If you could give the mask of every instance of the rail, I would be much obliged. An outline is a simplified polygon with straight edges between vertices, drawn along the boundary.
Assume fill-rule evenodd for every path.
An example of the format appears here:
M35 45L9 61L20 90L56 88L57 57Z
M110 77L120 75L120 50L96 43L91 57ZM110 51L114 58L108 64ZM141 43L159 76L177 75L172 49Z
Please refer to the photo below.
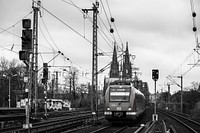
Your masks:
M145 125L143 124L139 125L141 126L133 133L139 133L143 130Z
M53 128L54 124L55 125L57 129L57 127L61 127L62 129L63 123L68 123L69 126L71 121L71 123L78 123L78 120L80 123L81 119L83 124L83 122L87 122L86 120L90 121L88 119L92 118L91 111L84 111L86 112L81 112L75 116L66 117L68 116L62 117L64 116L54 119L49 119L42 122L35 123L31 124L34 126L29 130L33 130L37 128L39 129L42 128L44 129L45 125L47 127L49 126ZM10 132L19 131L23 132L27 129L22 129L22 126L23 125L19 126L7 128L0 129L0 132Z
M73 128L77 126L79 126L85 123L85 121L86 121L92 117L91 115L85 115L83 116L78 116L70 119L64 120L57 120L57 122L53 121L54 122L51 122L40 125L33 126L32 128L28 129L21 129L17 130L17 132L21 132L23 133L28 131L29 129L30 133L47 132L49 133L54 132L58 132L67 130Z
M200 127L200 123L199 123L195 121L180 115L173 113L168 111L162 110L159 109L158 111L163 114L170 117L180 123L189 130L194 133L198 133L200 130L199 131Z
M152 130L155 124L154 120L147 129L146 129L144 133L148 133L151 129Z

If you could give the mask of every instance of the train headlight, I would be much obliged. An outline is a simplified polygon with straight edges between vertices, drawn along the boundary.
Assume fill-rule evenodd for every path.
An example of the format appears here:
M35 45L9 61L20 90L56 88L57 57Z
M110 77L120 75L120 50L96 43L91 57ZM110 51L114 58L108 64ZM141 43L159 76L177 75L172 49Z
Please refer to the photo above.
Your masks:
M129 106L128 110L130 111L131 109Z
M126 112L127 115L136 115L136 112Z
M108 110L110 110L109 106L107 109Z

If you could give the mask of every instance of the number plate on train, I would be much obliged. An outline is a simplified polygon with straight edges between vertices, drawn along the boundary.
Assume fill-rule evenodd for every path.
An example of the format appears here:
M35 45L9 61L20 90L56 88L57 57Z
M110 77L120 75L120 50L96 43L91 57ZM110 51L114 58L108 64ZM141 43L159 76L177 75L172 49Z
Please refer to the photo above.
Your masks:
M121 111L121 107L117 107L116 110Z

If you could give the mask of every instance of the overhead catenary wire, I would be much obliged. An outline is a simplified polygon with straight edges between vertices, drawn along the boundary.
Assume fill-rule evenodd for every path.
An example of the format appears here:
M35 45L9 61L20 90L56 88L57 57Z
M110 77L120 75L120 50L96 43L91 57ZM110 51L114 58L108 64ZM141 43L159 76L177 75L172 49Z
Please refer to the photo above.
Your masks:
M112 29L110 21L107 14L102 1L100 0L105 14L107 20L111 30L111 27ZM114 41L115 43L116 41L115 36L116 35L112 34Z
M90 43L91 43L88 39L84 38L84 36L74 29L68 25L63 21L60 19L55 15L42 6L40 7L43 9L51 15L62 23L66 26L72 30L80 36L82 37ZM81 9L79 8L78 8L79 10ZM79 6L74 6L77 7ZM101 48L100 50L102 51ZM74 3L73 5L75 5ZM91 20L90 18L89 20ZM104 51L103 53L105 53ZM71 5L72 5L72 4L71 3ZM88 18L89 18L89 17L88 16ZM100 33L100 35L101 35L101 34ZM98 49L99 49L99 48L98 47Z
M105 40L105 37L110 41L110 39L108 38L108 36L105 34L105 32L103 31L103 28L101 27L101 25L98 20L98 22L100 27L99 28L100 30L97 31L100 33L101 36L105 41L107 42L108 45L112 48L112 47L109 42L108 42ZM105 26L105 23L102 20L100 16L99 13L98 16L103 24L104 26L107 29L108 33L110 33L108 29L107 26ZM111 25L107 15L108 16L105 10L105 8L104 8L104 11L107 17L107 20L111 29ZM115 37L113 33L112 35L110 34L114 41L115 44L117 44ZM120 40L122 45L122 41L120 35L119 35L118 30L116 30L118 35L120 37ZM118 44L118 47L121 48L123 50ZM115 28L117 29L115 24ZM101 34L102 31L103 35ZM92 22L91 19L89 19ZM111 44L112 44L112 41L111 41ZM102 36L104 35L105 37ZM101 31L101 32L99 32L99 31ZM75 4L73 3L75 5ZM102 2L102 1L101 1ZM103 5L103 4L102 5ZM111 12L110 12L111 13ZM88 15L88 14L87 14ZM101 30L102 29L102 30ZM123 47L123 46L122 47Z
M10 34L19 38L22 38L20 36L8 31L10 29L6 29L0 28L2 31L1 33L6 32Z
M41 32L45 40L49 45L50 46L52 51L56 51L55 50L47 39L42 30L39 24L40 33Z
M65 56L63 53L61 54L65 62L65 60L69 60L69 58ZM50 44L44 35L43 32L41 31L42 34L43 34L43 36L49 45ZM78 65L78 64L73 61L73 64L77 65L78 67L84 68ZM60 51L59 48L57 47L58 51ZM53 50L55 54L55 49ZM40 53L40 55L42 57L42 54ZM72 63L72 61L70 61ZM48 29L45 29L48 30ZM50 45L52 47L52 46ZM46 27L47 28L47 27ZM49 34L50 35L50 34ZM53 40L53 39L52 39ZM55 43L55 42L54 42ZM56 45L56 44L55 44ZM57 53L57 52L56 52ZM57 56L56 57L57 57ZM55 58L54 58L55 59ZM44 61L44 60L43 60Z
M50 38L55 47L56 47L59 52L60 50L57 45L54 41L45 23L42 17L41 18L41 19L46 31L47 31L48 35ZM49 42L49 44L52 48L53 51L55 51L55 50L51 44Z
M100 22L103 24L109 34L113 39L114 41L114 38L109 31L109 30L106 26L101 17L100 15L99 17L99 21L100 19L99 23L100 25ZM112 42L112 40L108 38L110 37L106 36L107 39L111 42ZM101 29L103 29L102 26ZM102 32L104 31L102 30L101 30Z
M70 29L78 35L84 39L91 44L92 44L92 42L86 38L76 30L67 24L62 20L48 10L42 6L39 6L46 11L48 13L59 21ZM105 52L98 47L98 49L104 53L105 53Z
M84 38L84 36L77 31L67 24L62 20L52 13L42 6L40 7L42 8L48 13L59 21L73 31L81 37ZM90 43L93 43L91 41L86 38L84 39Z
M101 26L97 28L99 29L98 32L99 33L101 34L100 35L109 46L112 46L109 44L112 44L111 38L110 40L109 38L105 33L103 30L103 29ZM66 0L61 0L64 2L66 2L66 3L71 5L77 8L82 15L83 13L83 17L85 15L82 11L82 8L78 7L75 3L70 0L71 3L64 1ZM114 35L111 35L108 29L105 24L101 18L99 14L98 15L98 16L100 19L101 20L97 22L100 24L100 21L102 22L104 26L107 30L110 35L113 39L114 40L116 39L112 36ZM86 18L92 23L93 23L91 18L86 12L87 17L83 18L85 19ZM109 56L111 55L107 55L106 52L105 53L102 49L101 51L106 55ZM83 36L85 37L85 33ZM103 34L100 33L101 31ZM109 40L110 43L108 43ZM104 35L105 37L102 36ZM105 40L106 39L108 40ZM99 50L99 47L98 48Z
M194 4L193 0L190 0L190 3L191 11L193 19L192 18L193 27L192 29L194 33L195 38L196 48L195 47L192 51L184 60L172 73L171 75L173 75L180 71L181 71L181 74L179 74L183 76L185 75L197 65L198 65L200 61L199 58L198 47L199 49L198 35L198 31L196 25L196 13L194 8ZM193 55L194 58L196 51L197 53L198 59L196 60L192 60L196 63L190 64L193 66L189 66L191 67L185 71L182 70L185 63L187 63L187 62L189 59L191 63L191 59Z
M2 48L12 52L18 54L18 52L16 52L10 49L6 48L2 46L0 46Z
M112 17L111 11L109 5L108 0L106 0L107 5L109 10L110 16Z
M62 55L64 60L66 59L69 60L69 58L67 58L64 54L60 54ZM84 67L82 67L73 61L74 62L70 61L72 63L82 68ZM45 27L49 34L49 36L51 36L48 30L47 27ZM52 40L55 45L56 45L52 38L52 36L51 38ZM56 46L59 51L60 51L58 47ZM44 9L44 8L43 7L43 9ZM45 26L45 23L44 24ZM71 63L71 65L72 65L72 64Z
M193 19L192 18L193 26L193 30L195 38L196 46L196 47L200 47L200 44L198 42L198 30L196 24L196 16L197 16L195 11L194 4L193 0L190 0L190 3L192 15Z
M99 32L103 38L112 49L113 49L113 46L111 46L113 41L109 38L103 30L100 30L102 32L100 32ZM105 25L102 20L100 16L99 17L101 21L104 25L105 27ZM100 23L99 22L99 27L102 29L102 27ZM105 37L106 38L103 37L104 34ZM100 33L103 33L103 35L102 34ZM108 32L108 29L107 30ZM108 43L108 41L109 41L109 42ZM111 44L111 45L110 46L110 44Z
M113 24L118 36L121 43L122 45L123 43L123 42L117 28L115 22L113 22ZM120 49L124 50L123 49L123 45L122 48L120 46Z
M119 33L116 25L114 21L113 24L118 36L121 43L122 44L123 44L123 42L121 37ZM108 1L109 0L106 0L106 1L110 15L111 18L113 18L110 7ZM123 50L123 45L122 46L122 48L118 47Z
M12 26L2 31L2 32L7 31L8 33L7 29L8 30L12 27L13 27L21 21L22 19L16 23ZM49 44L50 44L47 40L43 32L42 33L42 29L41 32L43 35L45 39L48 43ZM24 17L23 18L27 17L28 15L32 13L33 12L30 13ZM44 23L45 28L47 29L45 25ZM17 37L22 38L20 36ZM79 7L75 6L76 7L78 8ZM42 21L43 23L45 22L43 21ZM74 5L76 4L71 4ZM43 9L45 10L44 7ZM47 31L49 34L48 30ZM90 40L89 42L91 43ZM71 2L72 2L72 1L71 0ZM81 8L79 8L79 9L80 9ZM47 11L47 10L46 9L46 11ZM42 20L43 20L43 19L42 18ZM40 28L41 30L41 27ZM77 32L77 34L78 34L78 33ZM87 39L86 38L86 40L87 40ZM52 47L52 46L51 45L51 47ZM58 47L57 48L58 50ZM16 53L17 53L17 52L16 51Z
M110 27L111 29L111 24L107 14L105 8L104 9L104 5L102 1L102 0L99 1L101 2L105 15L107 20Z
M0 32L0 34L4 32L9 30L10 29L14 27L18 24L25 18L34 12L32 11L26 15L21 19L16 22L16 23L11 26L7 27L9 28L4 29L4 30L1 28L3 31Z
M109 46L110 47L113 49L113 41L117 46L117 47L123 51L122 47L118 44L116 40L115 35L110 33L110 31L103 21L100 14L98 14L98 17L100 21L98 21L98 26L99 24L98 30L99 28L98 32L102 38ZM82 11L81 12L81 8L76 5L75 3L70 0L72 3L69 4L75 7L84 15ZM105 7L103 7L104 9L104 11L107 17L106 16L109 25L111 29L111 24L109 20L108 16L106 12ZM122 40L120 36L116 26L114 22L114 26L116 30L119 37L120 42L121 40L121 44L122 46ZM101 22L105 28L112 39L110 39L106 33L104 31L102 25L101 27ZM87 14L86 14L89 21L92 23L91 17ZM104 54L111 57L111 56L106 53L108 52L104 52ZM65 1L65 0L61 0L67 3L68 4L70 3ZM101 0L102 4L104 3ZM111 15L111 10L110 13ZM85 38L85 33L84 36ZM85 19L84 22L85 23ZM83 25L85 26L85 24Z
M21 38L21 37L13 33L9 32L9 31L10 29L14 27L18 24L25 18L34 11L31 11L30 13L15 23L11 26L5 29L1 28L0 29L3 31L0 32L1 34L5 32L8 32L8 33L13 35L14 36L19 37L17 38ZM2 48L17 54L19 54L17 50L17 52L9 49L2 46L0 46ZM53 43L55 44L55 43L52 38L48 30L47 29L46 25L45 25L44 21L41 22L43 22L46 29ZM40 26L40 30L43 35L43 36L47 42L48 43L50 44L44 34L41 29L41 28ZM63 53L62 55L64 59L68 59ZM44 60L41 53L40 54L41 58L44 63ZM56 50L54 49L50 49L54 51ZM57 49L58 49L58 48L56 45ZM52 45L51 47L53 48ZM13 45L12 43L11 45ZM51 59L50 61L52 61Z
M16 22L12 25L5 29L1 28L0 28L2 31L1 30L0 34L6 32L18 38L21 38L21 36L20 36L8 31L9 30L19 24L22 20L26 18L31 14L34 12L32 11L30 12L22 18ZM20 54L17 52L15 50L14 52L12 48L10 49L0 46L2 48L17 54ZM13 47L13 44L9 44L12 45Z

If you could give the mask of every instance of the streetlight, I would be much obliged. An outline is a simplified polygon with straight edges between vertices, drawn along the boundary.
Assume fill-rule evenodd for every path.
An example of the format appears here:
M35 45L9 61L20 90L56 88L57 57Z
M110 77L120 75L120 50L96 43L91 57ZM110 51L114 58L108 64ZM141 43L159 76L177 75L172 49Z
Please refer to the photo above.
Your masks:
M11 107L11 77L14 77L18 75L16 74L10 76L4 75L2 75L8 78L9 80L9 92L8 96L9 108Z

